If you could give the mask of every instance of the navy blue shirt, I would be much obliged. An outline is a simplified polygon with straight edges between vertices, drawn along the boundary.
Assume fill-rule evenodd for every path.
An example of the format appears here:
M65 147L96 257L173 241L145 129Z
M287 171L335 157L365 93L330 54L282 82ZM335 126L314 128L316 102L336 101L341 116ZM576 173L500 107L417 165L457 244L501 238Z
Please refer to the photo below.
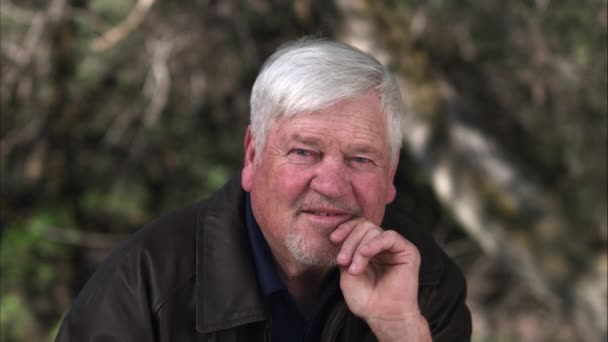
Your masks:
M329 311L337 297L339 286L339 274L337 270L330 274L322 289L320 300L316 307L312 316L307 319L299 310L293 297L279 277L275 261L268 245L253 215L249 194L247 194L246 199L245 211L246 224L253 255L254 263L266 310L271 322L272 341L290 342L295 341L319 341Z

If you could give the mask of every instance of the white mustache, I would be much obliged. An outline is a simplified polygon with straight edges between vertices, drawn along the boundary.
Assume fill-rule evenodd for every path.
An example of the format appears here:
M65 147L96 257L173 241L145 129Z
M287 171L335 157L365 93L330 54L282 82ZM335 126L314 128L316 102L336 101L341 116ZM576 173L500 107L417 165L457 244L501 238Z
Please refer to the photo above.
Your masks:
M294 209L299 212L312 208L329 208L334 209L345 212L354 217L360 216L362 211L360 207L356 205L350 205L340 200L325 197L321 196L316 196L312 197L310 196L306 197L302 196L294 204Z

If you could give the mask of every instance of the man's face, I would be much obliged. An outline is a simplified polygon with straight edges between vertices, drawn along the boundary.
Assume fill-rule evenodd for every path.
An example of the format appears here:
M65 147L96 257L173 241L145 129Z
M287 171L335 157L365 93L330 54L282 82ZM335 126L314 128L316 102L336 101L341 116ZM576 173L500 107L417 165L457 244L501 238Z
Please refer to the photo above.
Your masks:
M294 262L306 265L329 267L335 265L335 258L339 249L331 243L329 236L338 225L357 217L363 217L378 225L382 222L385 206L395 198L393 179L395 168L391 167L390 152L387 137L385 116L380 110L378 98L374 91L356 98L343 101L322 111L279 120L270 127L262 153L256 151L249 130L245 139L245 164L242 174L242 187L250 193L254 215L276 258L288 264Z

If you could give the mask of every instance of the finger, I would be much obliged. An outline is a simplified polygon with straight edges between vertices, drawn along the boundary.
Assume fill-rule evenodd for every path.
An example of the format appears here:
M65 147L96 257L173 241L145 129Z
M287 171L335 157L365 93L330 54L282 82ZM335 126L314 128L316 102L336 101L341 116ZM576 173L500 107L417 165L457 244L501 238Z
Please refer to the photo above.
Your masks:
M338 244L342 243L351 233L354 228L361 222L363 222L363 218L356 218L343 223L336 228L330 235L330 239L333 243Z
M361 222L357 222L353 227L350 232L345 238L342 243L340 250L337 256L337 263L342 266L346 266L351 263L352 254L366 232Z
M363 272L368 265L370 260L377 254L370 255L369 253L364 253L368 248L370 242L377 241L381 241L382 234L378 234L361 246L353 257L353 259L348 269L349 273L353 275L357 275Z
M384 262L397 264L411 262L419 264L420 260L418 249L410 242L394 231L388 230L361 245L357 252L349 269L352 274L358 274L362 272L368 264L371 259L385 252L385 255L391 257Z
M359 223L349 235L343 243L339 254L338 255L337 260L338 264L344 266L349 265L352 261L355 253L363 241L369 240L375 236L380 234L382 230L370 222L365 221Z
M397 233L391 230L383 231L383 234L375 239L368 241L365 246L362 246L361 251L362 254L368 257L372 257L382 252L398 253L404 251L408 246L407 240Z
M350 273L354 275L362 272L367 265L370 258L368 256L362 255L361 251L362 247L367 245L368 242L373 240L382 234L384 230L380 229L369 229L366 234L360 242L353 252L351 262L348 268Z

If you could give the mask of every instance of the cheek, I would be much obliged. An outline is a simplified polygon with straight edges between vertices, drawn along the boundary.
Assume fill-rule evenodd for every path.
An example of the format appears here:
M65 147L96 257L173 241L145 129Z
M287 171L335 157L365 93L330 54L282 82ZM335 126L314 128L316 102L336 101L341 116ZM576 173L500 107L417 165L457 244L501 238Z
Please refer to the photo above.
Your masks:
M276 195L290 202L296 199L306 191L313 175L306 169L288 164L278 168L276 172L271 176L273 184L273 188L277 191Z
M374 221L382 220L383 215L389 188L386 179L377 175L370 177L367 174L359 177L353 177L352 182L353 190L359 204L362 208L366 217L367 218Z

